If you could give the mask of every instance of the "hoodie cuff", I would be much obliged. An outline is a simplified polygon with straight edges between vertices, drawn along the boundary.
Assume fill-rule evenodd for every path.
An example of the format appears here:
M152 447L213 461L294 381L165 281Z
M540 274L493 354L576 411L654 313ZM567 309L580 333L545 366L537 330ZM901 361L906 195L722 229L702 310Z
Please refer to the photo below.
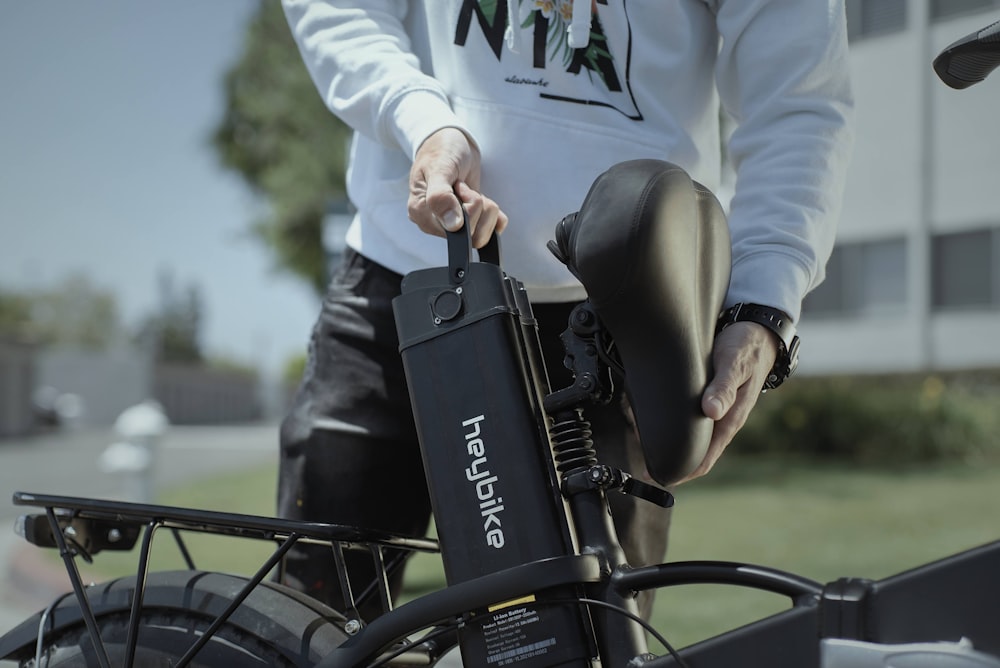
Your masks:
M755 303L777 308L787 313L794 323L798 323L801 313L802 301L808 289L810 278L806 269L802 264L786 255L778 253L760 253L744 258L733 266L728 294L723 308L728 308L737 303Z
M397 98L389 115L389 121L392 125L392 132L404 153L412 160L422 143L435 132L446 127L454 127L460 130L475 143L470 133L464 127L452 110L446 98L436 91L421 89L408 91Z

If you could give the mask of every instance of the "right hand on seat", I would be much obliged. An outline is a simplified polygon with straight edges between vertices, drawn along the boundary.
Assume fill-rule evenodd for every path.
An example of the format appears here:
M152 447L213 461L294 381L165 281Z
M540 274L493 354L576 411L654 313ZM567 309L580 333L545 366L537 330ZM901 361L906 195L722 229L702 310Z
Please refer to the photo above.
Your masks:
M463 223L461 207L465 208L468 216L473 247L483 247L494 233L500 234L507 225L508 218L495 202L479 192L481 157L478 149L463 132L456 128L448 127L437 131L425 140L417 151L410 173L409 217L423 232L444 238L446 231L459 231Z
M716 337L713 349L714 376L702 396L702 411L715 422L709 447L702 463L681 482L685 482L707 474L718 460L737 433L743 426L761 394L761 388L768 373L773 366L777 353L777 341L774 333L759 324L748 322L739 322L728 327Z

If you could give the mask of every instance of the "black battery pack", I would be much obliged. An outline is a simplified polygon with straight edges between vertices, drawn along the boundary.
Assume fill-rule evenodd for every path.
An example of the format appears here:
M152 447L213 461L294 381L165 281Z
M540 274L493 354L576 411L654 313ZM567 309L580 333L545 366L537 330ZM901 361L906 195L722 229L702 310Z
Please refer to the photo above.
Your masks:
M540 403L549 387L539 351L537 331L522 284L502 271L497 237L480 253L480 262L471 262L471 246L465 228L448 239L449 266L415 271L404 277L401 294L392 304L448 584L455 584L529 562L575 553L568 518L560 493ZM589 666L592 653L585 631L586 616L578 604L553 604L554 599L572 597L576 592L562 588L508 601L477 612L460 630L460 643L465 666Z

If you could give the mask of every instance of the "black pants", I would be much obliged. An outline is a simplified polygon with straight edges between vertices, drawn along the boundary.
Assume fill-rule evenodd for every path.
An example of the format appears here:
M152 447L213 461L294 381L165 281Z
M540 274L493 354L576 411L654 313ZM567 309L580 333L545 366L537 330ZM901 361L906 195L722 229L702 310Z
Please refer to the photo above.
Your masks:
M330 285L311 338L307 367L291 411L282 424L278 504L280 517L311 521L331 522L421 537L428 530L430 506L390 302L400 293L400 276L349 250ZM612 492L609 503L626 556L633 566L661 562L666 550L669 512L649 503ZM625 410L624 396L617 396L608 406L587 408L600 461L639 476L645 471L641 451ZM345 607L329 547L302 545L288 553L286 583L338 609ZM575 304L533 304L552 389L569 386L572 377L562 364L563 352L558 336L566 328L568 315ZM354 591L360 591L356 581L367 581L374 575L370 555L347 553ZM360 612L366 620L376 616L380 609L377 597ZM640 608L647 618L652 604L651 594L640 598ZM401 577L390 583L397 594Z

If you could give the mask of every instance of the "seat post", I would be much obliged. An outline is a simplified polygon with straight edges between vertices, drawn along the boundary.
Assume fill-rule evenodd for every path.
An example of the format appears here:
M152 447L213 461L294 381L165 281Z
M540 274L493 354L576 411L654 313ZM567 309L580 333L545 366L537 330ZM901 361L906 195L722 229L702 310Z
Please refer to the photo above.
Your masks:
M593 479L591 473L606 470L598 462L590 425L584 416L585 405L592 403L607 403L613 395L613 385L603 329L589 302L583 302L571 312L568 326L561 336L568 366L573 371L574 385L546 395L543 406L548 417L550 440L562 494L568 507L579 553L597 553L610 573L628 566L611 518L603 481ZM643 628L630 618L603 605L591 606L590 613L605 665L625 665L636 657L649 653ZM616 589L610 577L584 586L586 597L639 616L635 592Z

